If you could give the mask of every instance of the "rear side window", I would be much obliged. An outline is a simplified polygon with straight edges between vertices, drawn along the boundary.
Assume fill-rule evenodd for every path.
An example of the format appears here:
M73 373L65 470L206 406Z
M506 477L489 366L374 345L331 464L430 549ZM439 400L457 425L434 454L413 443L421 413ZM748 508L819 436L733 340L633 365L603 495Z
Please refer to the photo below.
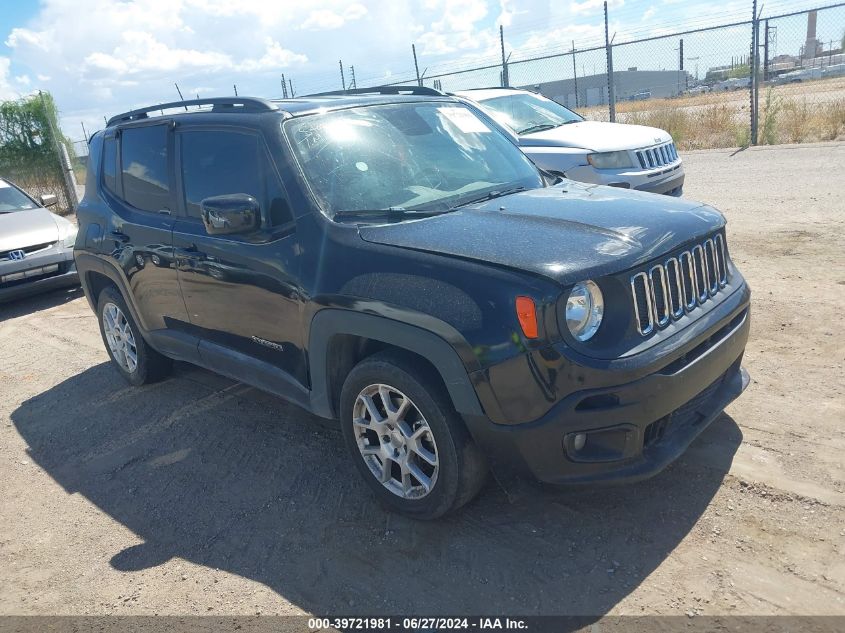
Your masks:
M110 137L105 139L103 147L102 169L103 177L103 184L109 191L114 192L117 190L117 146L115 137Z
M127 203L140 210L156 212L170 207L169 175L168 168L168 128L163 125L123 129L121 133L121 173L123 189L123 198Z
M259 201L265 226L279 226L292 220L290 210L275 173L270 164L260 137L254 134L223 130L207 131L185 131L180 133L182 172L187 216L201 218L201 201L209 197L231 194L249 194Z

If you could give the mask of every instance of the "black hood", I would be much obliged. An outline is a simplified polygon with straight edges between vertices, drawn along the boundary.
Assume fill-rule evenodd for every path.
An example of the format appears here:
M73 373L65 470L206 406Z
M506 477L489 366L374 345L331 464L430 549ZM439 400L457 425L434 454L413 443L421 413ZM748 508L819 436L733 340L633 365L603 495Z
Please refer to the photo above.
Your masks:
M443 215L418 220L360 228L360 235L366 241L492 263L545 276L565 285L627 270L671 251L689 241L712 233L724 226L725 221L721 213L705 205L676 198L571 182L557 186L527 191L463 208Z

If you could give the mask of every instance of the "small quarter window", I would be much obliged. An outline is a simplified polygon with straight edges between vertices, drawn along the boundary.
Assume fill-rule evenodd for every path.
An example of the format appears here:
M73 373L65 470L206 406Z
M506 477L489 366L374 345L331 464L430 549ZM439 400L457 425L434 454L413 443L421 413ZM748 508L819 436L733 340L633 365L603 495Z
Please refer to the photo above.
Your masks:
M121 171L123 190L123 199L132 206L143 211L157 212L170 207L170 200L167 141L168 137L168 128L162 125L140 127L123 129L121 133Z
M117 188L117 146L115 137L109 137L104 140L103 151L102 165L103 183L105 188L114 193Z

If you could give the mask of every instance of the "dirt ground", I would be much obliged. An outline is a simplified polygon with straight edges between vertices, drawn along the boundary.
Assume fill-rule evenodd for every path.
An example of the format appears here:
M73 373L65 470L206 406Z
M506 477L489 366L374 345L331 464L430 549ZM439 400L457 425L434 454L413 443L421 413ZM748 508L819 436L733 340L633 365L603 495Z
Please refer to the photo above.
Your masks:
M754 289L752 336L744 361L754 380L746 393L694 443L686 455L662 474L638 485L570 491L532 489L512 504L493 483L463 512L436 523L420 523L382 512L358 480L336 429L273 397L183 364L169 381L139 389L128 387L108 364L93 315L80 292L59 292L0 308L0 614L243 614L340 613L679 614L845 614L845 397L843 393L845 286L845 143L708 151L686 154L687 197L711 203L726 212L730 250Z

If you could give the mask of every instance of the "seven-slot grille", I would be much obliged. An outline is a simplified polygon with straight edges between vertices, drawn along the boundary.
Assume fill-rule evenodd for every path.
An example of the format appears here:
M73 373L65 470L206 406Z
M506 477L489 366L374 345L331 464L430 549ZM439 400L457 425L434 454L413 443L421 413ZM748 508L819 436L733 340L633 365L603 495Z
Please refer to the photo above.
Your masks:
M665 144L646 149L638 150L635 153L640 165L644 169L649 169L664 166L675 162L679 158L673 141Z
M676 321L718 293L727 284L727 263L724 239L721 233L670 258L661 264L656 264L646 271L639 272L631 277L631 285L636 323L639 333L644 336L651 334L657 328L664 328L672 321Z

